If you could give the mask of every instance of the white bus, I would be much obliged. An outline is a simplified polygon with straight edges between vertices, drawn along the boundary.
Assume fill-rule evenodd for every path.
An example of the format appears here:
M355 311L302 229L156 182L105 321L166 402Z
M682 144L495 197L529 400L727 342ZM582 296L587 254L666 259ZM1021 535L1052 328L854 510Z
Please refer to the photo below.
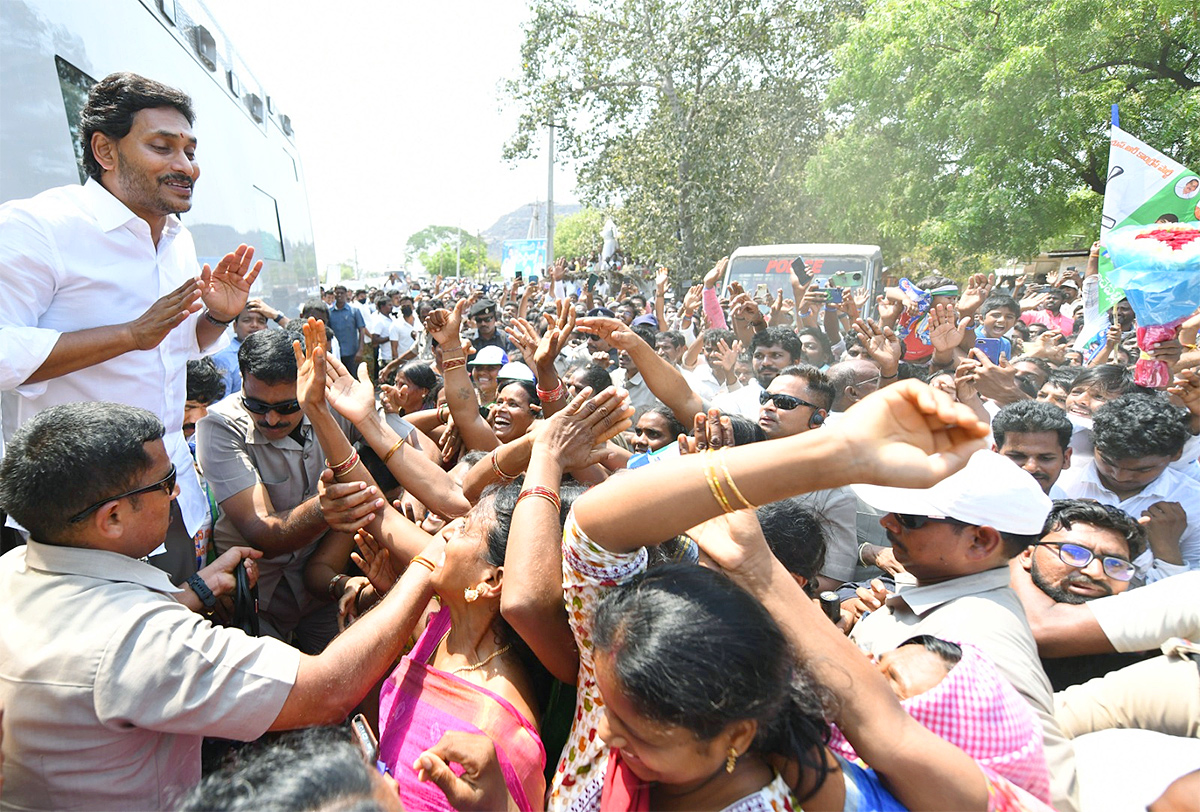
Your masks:
M90 84L114 71L131 71L184 90L193 100L201 175L192 210L181 216L194 237L200 261L212 263L242 242L252 245L265 265L253 292L293 316L306 291L317 286L317 268L304 177L290 119L250 71L200 0L0 0L0 194L0 202L30 197L52 187L81 182L86 178L80 165L79 118Z
M803 257L809 274L816 276L820 285L847 288L865 287L873 293L881 292L883 269L881 250L878 245L804 243L740 247L731 254L724 281L725 287L735 281L740 283L743 289L753 296L759 285L765 285L773 298L781 288L786 299L792 296L791 282L792 262L798 257Z

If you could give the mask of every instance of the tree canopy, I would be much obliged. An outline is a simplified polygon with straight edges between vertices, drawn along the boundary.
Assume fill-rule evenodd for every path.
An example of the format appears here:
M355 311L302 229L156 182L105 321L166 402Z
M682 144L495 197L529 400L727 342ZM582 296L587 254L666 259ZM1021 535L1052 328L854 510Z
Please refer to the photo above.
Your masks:
M1088 245L1097 234L1108 163L1107 127L1112 103L1118 103L1123 128L1184 164L1196 164L1200 151L1200 19L1193 5L1175 0L1132 0L1118 4L1097 0L874 0L848 29L835 55L837 77L832 85L830 112L836 124L808 168L807 187L831 240L875 231L888 255L926 251L936 262L979 267L988 255L1022 256L1050 246Z
M505 153L511 158L530 156L551 122L555 124L559 150L577 165L582 197L597 206L618 207L623 244L637 255L690 275L742 242L798 240L804 212L799 202L802 167L823 133L822 92L828 75L829 31L850 2L800 2L789 0L534 0L522 52L523 72L507 89L522 109L519 129Z
M499 271L499 263L487 256L487 245L483 239L458 227L431 225L411 235L406 244L406 254L417 258L430 275L453 276L460 267L463 274L472 276Z

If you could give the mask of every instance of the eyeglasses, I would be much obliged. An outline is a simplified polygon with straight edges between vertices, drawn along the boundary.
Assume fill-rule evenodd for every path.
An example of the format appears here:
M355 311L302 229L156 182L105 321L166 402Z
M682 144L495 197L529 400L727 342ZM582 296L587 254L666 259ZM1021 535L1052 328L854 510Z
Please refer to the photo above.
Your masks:
M1091 550L1078 544L1061 542L1038 542L1036 546L1044 546L1057 547L1060 560L1064 563L1074 568L1081 569L1085 568L1098 556ZM1104 573L1114 580L1126 582L1131 580L1134 574L1133 562L1117 556L1105 555L1100 557Z
M954 524L965 525L962 521L947 517L938 517L912 514L898 513L893 513L899 523L903 527L909 530L916 530L920 529L930 522L950 523Z
M133 496L151 492L161 488L168 497L173 495L176 484L176 469L173 464L168 474L161 480L146 486L104 499L88 507L70 518L68 523L77 523L107 503Z
M255 398L243 396L242 402L247 411L259 415L264 415L272 410L281 415L293 414L301 409L299 402L295 399L273 403L268 403Z
M760 404L765 404L770 401L780 410L788 411L793 410L801 406L806 406L816 410L821 408L814 404L796 397L790 395L779 393L771 393L766 390L762 390L759 395Z

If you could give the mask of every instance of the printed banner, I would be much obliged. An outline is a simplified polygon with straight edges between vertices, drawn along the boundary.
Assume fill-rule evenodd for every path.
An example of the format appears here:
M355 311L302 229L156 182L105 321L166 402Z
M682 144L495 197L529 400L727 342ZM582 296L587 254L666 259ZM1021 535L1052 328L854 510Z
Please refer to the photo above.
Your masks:
M1101 246L1107 248L1106 238L1112 230L1129 225L1147 225L1157 222L1191 222L1200 220L1200 176L1114 125L1110 129L1110 158L1101 225ZM1099 312L1106 312L1122 298L1122 292L1109 280L1112 264L1105 249L1101 254L1099 266L1101 284L1099 304Z
M504 279L512 280L516 274L521 274L525 279L541 276L546 266L546 243L545 238L539 239L513 240L505 240L502 246L501 272Z

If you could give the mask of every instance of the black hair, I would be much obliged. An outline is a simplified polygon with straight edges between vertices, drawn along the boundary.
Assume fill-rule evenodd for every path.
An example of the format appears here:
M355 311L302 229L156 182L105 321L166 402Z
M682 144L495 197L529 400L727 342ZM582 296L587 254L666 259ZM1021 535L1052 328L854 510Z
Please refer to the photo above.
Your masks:
M1051 369L1049 380L1047 382L1069 393L1073 387L1073 383L1078 376L1077 370L1068 367Z
M805 336L809 336L816 340L821 347L827 363L833 363L832 345L830 339L823 331L813 327L807 327L797 331L797 337L801 338Z
M595 364L589 364L582 368L582 374L578 383L585 387L591 387L594 394L598 394L613 385L610 373L604 368Z
M642 323L629 328L653 348L655 345L658 331L650 325Z
M437 375L431 364L423 361L410 361L400 368L397 374L403 374L405 378L417 386L426 389L427 393L422 404L422 409L431 409L436 408L438 395L443 387L444 383L441 377Z
M1129 549L1129 557L1132 562L1146 547L1147 539L1143 526L1135 519L1119 508L1088 499L1060 499L1053 502L1042 531L1043 536L1064 529L1069 529L1076 523L1081 523L1100 529L1112 531L1124 539Z
M734 445L739 446L765 441L767 437L756 421L739 414L727 413L722 413L722 416L728 417L733 431Z
M921 290L928 291L942 287L953 285L958 286L955 281L947 277L935 273L924 277L918 280L914 285Z
M1068 391L1081 387L1095 388L1105 393L1117 396L1134 392L1152 394L1153 390L1138 386L1135 382L1132 373L1127 367L1115 364L1103 364L1081 370L1074 378Z
M306 301L301 308L300 315L301 318L306 318L310 316L327 320L329 316L329 311L328 306L321 298L314 298Z
M1012 432L1023 433L1055 432L1059 443L1064 452L1069 446L1073 431L1073 425L1067 417L1064 410L1052 404L1042 401L1025 400L1006 405L997 412L992 421L992 431L996 447L1002 449L1007 435Z
M717 346L721 340L725 341L728 346L732 347L733 343L737 340L736 334L732 330L721 328L710 328L702 334L703 347Z
M218 809L228 812L247 812L295 810L336 810L340 812L382 812L383 807L374 799L373 765L368 765L351 732L342 727L318 727L286 732L277 737L250 745L217 771L208 775L186 795L176 809L180 812L202 812Z
M1093 438L1097 452L1112 460L1123 460L1151 456L1174 456L1179 454L1190 435L1188 411L1173 405L1164 398L1156 395L1128 394L1104 404L1094 414Z
M97 181L101 179L103 171L92 150L92 138L98 131L114 140L124 138L131 131L137 112L146 109L172 107L185 117L189 125L194 124L195 116L190 97L179 90L130 72L117 72L109 75L92 86L81 114L79 125L82 153L82 165L86 174Z
M826 375L815 367L807 364L797 364L785 368L779 372L779 377L786 376L792 376L800 378L806 381L807 387L813 395L818 407L827 410L832 406L836 393L833 386Z
M618 686L640 714L652 720L684 728L701 741L712 739L733 722L752 719L758 724L752 751L793 759L818 775L814 790L822 785L827 773L823 760L812 755L828 738L822 699L826 694L801 665L775 620L755 598L720 573L690 564L663 564L609 590L595 611L592 640L597 651L611 654Z
M820 593L817 577L825 564L827 542L821 525L816 516L799 497L792 497L756 508L756 516L768 545L775 556L791 574L803 576L806 580L805 593L814 598Z
M239 368L243 379L250 375L265 384L270 385L295 381L298 373L292 342L297 339L304 345L301 321L291 323L282 330L261 330L251 334L243 341L238 351Z
M537 394L537 388L535 384L530 381L509 379L498 387L497 394L504 389L508 388L509 386L516 385L523 389L527 395L531 406L541 406L541 401Z
M62 536L71 528L70 518L93 504L134 488L152 463L144 444L163 438L164 426L158 418L144 409L108 402L76 402L51 407L37 414L17 430L0 461L0 508L26 528L37 542L63 544Z
M792 364L803 358L803 348L799 338L793 330L783 327L776 326L767 328L757 333L751 341L748 350L752 357L755 350L761 347L780 346L790 357Z
M198 402L207 405L214 403L226 395L225 385L218 370L209 356L200 359L188 361L186 369L186 400Z
M940 658L946 667L948 671L958 664L962 657L962 648L958 644L927 634L922 634L909 638L902 643L896 648L912 645L919 645Z
M644 411L642 416L652 413L661 417L667 422L668 426L667 434L672 440L676 440L680 434L691 435L693 430L686 426L680 421L677 418L672 410L665 406L658 405L649 408Z
M682 332L675 330L662 331L656 335L656 339L659 337L666 337L670 342L674 348L679 349L686 346L686 339Z
M992 292L985 300L979 308L977 312L982 315L996 309L1007 309L1019 317L1021 313L1020 306L1014 298L1005 294Z

